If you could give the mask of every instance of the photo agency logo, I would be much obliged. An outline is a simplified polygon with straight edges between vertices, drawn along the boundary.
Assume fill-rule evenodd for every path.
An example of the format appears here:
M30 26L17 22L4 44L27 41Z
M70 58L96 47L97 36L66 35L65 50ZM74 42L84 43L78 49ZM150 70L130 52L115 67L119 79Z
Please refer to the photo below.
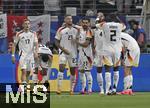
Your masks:
M15 108L16 108L16 106L20 108L26 107L27 108L31 108L29 107L34 108L34 107L38 108L42 108L40 107L49 108L50 106L50 96L48 95L50 95L47 91L49 90L43 85L39 85L39 84L37 85L29 84L25 86L26 85L12 84L0 84L0 101L1 101L0 103L6 106L6 107L8 106L15 105Z

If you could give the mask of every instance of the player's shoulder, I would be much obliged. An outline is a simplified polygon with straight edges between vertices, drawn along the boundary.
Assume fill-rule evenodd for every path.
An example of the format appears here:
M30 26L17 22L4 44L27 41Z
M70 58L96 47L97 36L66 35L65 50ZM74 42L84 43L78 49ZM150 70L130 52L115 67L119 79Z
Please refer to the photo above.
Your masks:
M18 37L23 33L25 32L22 30L18 32L16 32L16 37Z
M78 25L74 25L73 23L72 27L77 30L78 30L78 31L82 29L82 27Z
M63 31L66 27L67 26L62 26L58 28L57 32L59 32Z

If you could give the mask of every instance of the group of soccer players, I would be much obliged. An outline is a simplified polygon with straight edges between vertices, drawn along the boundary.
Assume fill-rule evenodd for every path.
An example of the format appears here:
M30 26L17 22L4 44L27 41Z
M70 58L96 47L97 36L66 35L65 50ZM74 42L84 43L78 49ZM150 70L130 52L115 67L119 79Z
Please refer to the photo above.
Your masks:
M125 26L115 14L110 14L105 18L104 14L103 13L99 13L96 20L95 29L92 29L90 23L90 19L86 18L81 19L80 26L72 24L72 16L70 15L66 15L64 19L64 24L58 30L55 37L55 42L59 49L59 64L58 83L58 87L57 94L61 94L61 89L63 77L63 73L67 62L69 63L71 75L70 78L70 94L74 94L74 89L76 82L76 78L75 74L76 70L77 69L80 74L81 86L82 86L81 93L81 94L85 94L86 82L87 81L88 86L87 93L91 95L92 91L93 78L90 71L91 71L92 66L95 65L97 69L97 81L100 88L100 94L112 95L117 93L116 89L117 89L119 78L119 67L122 65L124 68L124 90L120 93L123 94L133 94L132 89L133 78L132 73L132 67L135 66L137 67L139 63L140 51L139 47L136 41L128 34L122 31L126 30L125 29ZM104 91L103 81L102 70L103 66L105 69L105 79L106 85L105 84L105 89ZM113 85L111 85L111 68L113 68Z
M73 20L71 15L66 15L64 18L64 22L62 26L58 29L55 38L55 43L59 50L59 69L57 81L57 94L61 94L62 83L66 64L68 62L70 69L70 94L74 94L74 89L77 82L76 77L76 73L78 69L80 77L82 89L81 90L81 94L85 94L86 82L88 85L87 93L90 94L92 93L93 78L91 74L92 65L96 66L97 72L97 81L100 88L100 94L112 95L117 93L117 89L119 78L119 67L122 65L124 68L124 89L120 94L132 94L132 86L133 82L132 69L133 66L138 66L140 54L140 50L138 45L136 41L128 34L124 32L125 26L116 15L110 14L105 17L103 13L99 13L96 19L95 29L91 28L90 19L86 18L81 19L80 25L74 25L72 20ZM44 45L43 45L38 41L36 33L30 30L30 21L26 19L23 24L23 30L17 33L14 39L14 45L12 49L12 61L15 62L15 56L14 56L17 43L19 47L19 54L20 58L19 63L22 71L21 82L22 84L26 85L28 81L28 76L32 75L33 82L38 84L38 76L37 74L40 70L43 76L42 84L46 83L49 79L49 74L52 61L52 53L50 49ZM104 89L102 71L103 66L105 69L105 80L106 84ZM113 68L113 85L111 85L111 68Z

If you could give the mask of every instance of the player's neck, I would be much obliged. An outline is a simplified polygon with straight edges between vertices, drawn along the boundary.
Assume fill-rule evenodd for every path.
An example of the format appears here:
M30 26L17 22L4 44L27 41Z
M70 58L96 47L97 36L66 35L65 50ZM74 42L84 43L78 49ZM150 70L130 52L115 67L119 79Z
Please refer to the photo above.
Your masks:
M66 27L71 28L72 26L72 24L66 24Z
M22 31L26 32L29 32L29 29L25 29Z

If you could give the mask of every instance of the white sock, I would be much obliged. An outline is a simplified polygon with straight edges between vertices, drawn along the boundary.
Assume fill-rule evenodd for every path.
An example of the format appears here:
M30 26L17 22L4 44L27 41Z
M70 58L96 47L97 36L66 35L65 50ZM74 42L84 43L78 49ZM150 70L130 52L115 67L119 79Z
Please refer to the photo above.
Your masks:
M38 74L33 74L32 77L33 83L38 83Z
M74 91L75 86L76 82L76 78L74 74L74 77L72 74L70 77L70 85L71 83L70 88L71 86L71 91Z
M81 84L82 86L82 91L84 91L86 86L86 78L85 73L80 73Z
M106 87L106 95L109 91L111 86L111 73L110 72L106 72L105 75Z
M87 77L88 83L88 92L92 92L92 87L93 79L90 71L86 71L85 73Z
M102 73L97 73L97 81L101 91L102 93L104 91L103 84L103 78Z
M133 81L133 75L129 75L129 88L132 89Z
M113 90L115 93L118 85L119 77L119 71L114 71L113 82Z
M27 82L26 81L22 81L23 84L27 84Z
M57 75L58 81L57 85L58 83L58 90L61 90L62 83L63 77L63 73L62 72L58 72L58 77Z
M129 80L130 80L129 76L125 76L127 77L124 77L124 90L127 90L129 87Z

